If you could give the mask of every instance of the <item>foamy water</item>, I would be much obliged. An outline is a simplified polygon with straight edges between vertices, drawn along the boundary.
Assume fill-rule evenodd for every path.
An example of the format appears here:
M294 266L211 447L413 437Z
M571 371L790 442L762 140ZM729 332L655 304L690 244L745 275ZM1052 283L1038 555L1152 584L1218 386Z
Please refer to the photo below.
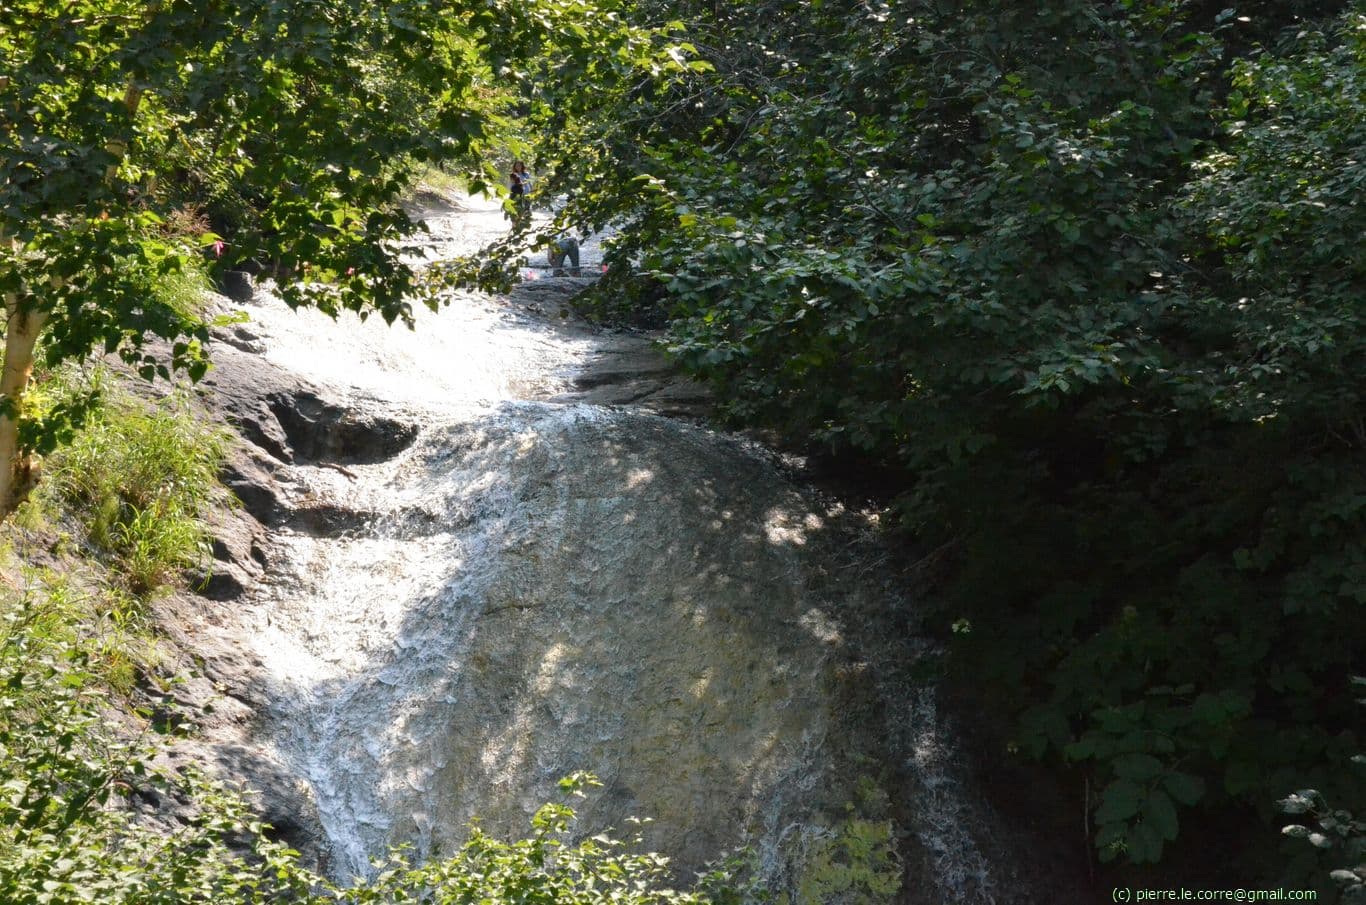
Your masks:
M855 779L860 732L872 747L893 736L930 799L911 829L940 865L936 884L959 901L991 901L987 864L970 830L931 693L908 695L889 704L889 725L848 726L839 664L849 657L840 598L885 594L882 584L843 572L814 502L790 486L766 458L722 435L630 412L550 403L600 342L586 326L552 324L493 297L460 292L438 313L416 312L416 330L289 309L266 289L245 308L265 358L317 383L342 404L409 417L423 428L414 446L386 462L335 469L302 465L284 468L294 504L320 501L359 514L355 525L331 537L281 529L271 537L272 572L242 616L271 701L264 728L278 753L313 789L338 877L360 876L394 843L413 843L420 854L457 844L467 820L477 814L512 832L562 774L591 768L606 785L586 806L585 818L615 821L633 813L660 818L646 839L694 866L739 842L757 847L774 877L785 869L784 841L824 831L813 809L838 810L839 782ZM430 216L435 256L468 253L508 228L496 204L470 201L467 210Z

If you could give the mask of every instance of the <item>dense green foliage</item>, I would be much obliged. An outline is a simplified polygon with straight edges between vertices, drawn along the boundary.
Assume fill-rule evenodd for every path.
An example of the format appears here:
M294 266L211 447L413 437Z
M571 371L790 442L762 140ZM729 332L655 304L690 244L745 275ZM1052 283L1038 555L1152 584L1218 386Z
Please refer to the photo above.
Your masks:
M202 822L167 833L140 827L128 806L110 806L140 791L188 788L194 780L176 780L148 768L156 749L143 739L119 740L105 729L103 715L108 705L101 691L99 666L89 658L89 646L65 620L67 613L41 594L7 595L0 610L4 620L0 635L0 830L0 898L12 903L197 901L194 892L225 889L232 875L247 876L241 864L233 864L223 842L246 815L239 803L220 793L202 797L209 809Z
M6 238L3 291L46 313L49 356L82 358L94 347L119 352L152 373L170 363L200 369L193 344L181 341L168 363L142 352L145 337L203 340L202 325L188 312L148 301L145 291L157 275L182 268L212 235L177 235L165 227L192 202L218 204L226 191L251 193L257 229L232 235L229 261L264 254L293 269L308 266L324 275L356 271L348 281L301 284L290 297L332 308L373 303L390 319L400 315L412 274L404 268L379 267L393 258L381 243L401 240L412 224L382 207L398 190L384 163L394 154L427 152L469 141L464 95L470 81L448 29L420 3L369 12L343 4L97 2L59 5L39 1L9 5L0 39L0 106L6 110L0 231ZM417 112L389 109L380 72L432 87L451 76L450 87L426 88L440 131L416 130ZM465 34L480 27L478 20L460 23Z
M1332 804L1317 790L1305 789L1292 794L1278 803L1280 810L1298 821L1283 827L1283 833L1290 837L1304 840L1322 852L1327 853L1332 862L1341 866L1331 871L1330 878L1337 884L1343 905L1360 905L1366 901L1366 820ZM1358 765L1366 766L1366 754L1358 754L1351 759ZM1354 685L1366 688L1366 677L1353 677ZM1366 698L1358 701L1366 707Z
M1366 16L1358 3L1054 2L1023 4L766 0L758 4L641 2L641 17L686 17L689 38L716 70L629 94L546 144L550 160L566 156L553 183L576 193L565 220L621 226L614 267L602 298L630 299L629 313L667 316L672 353L715 385L736 422L777 426L792 443L874 470L898 492L900 521L921 549L942 549L956 563L939 594L961 683L988 705L1019 716L1009 747L1086 776L1100 857L1146 863L1200 843L1182 832L1188 822L1239 841L1228 875L1275 877L1287 859L1256 857L1276 842L1272 802L1307 785L1360 812L1365 777L1348 760L1363 744L1347 681L1361 666L1366 628L1366 426L1366 245ZM1208 880L1208 860L1190 859Z

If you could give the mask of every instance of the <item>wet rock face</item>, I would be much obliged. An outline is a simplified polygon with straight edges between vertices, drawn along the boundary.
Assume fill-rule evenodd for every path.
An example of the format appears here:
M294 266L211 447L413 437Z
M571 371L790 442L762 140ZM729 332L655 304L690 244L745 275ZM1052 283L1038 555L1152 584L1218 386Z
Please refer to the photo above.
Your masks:
M327 462L345 465L366 464L387 460L408 447L416 438L418 430L416 425L373 412L358 412L324 400L314 390L302 389L272 393L265 400L287 439L294 458L304 462Z
M712 399L706 387L681 375L654 344L659 334L612 330L598 332L590 353L582 359L564 391L553 397L556 401L627 407L655 414L700 421L707 417ZM510 305L535 317L569 320L574 297L595 281L590 278L564 277L525 282L515 287L507 300Z
M218 512L210 525L212 564L191 583L200 595L214 601L226 601L240 597L265 576L267 564L264 548L266 537L263 527L247 509L228 508Z
M905 903L1034 901L1027 889L1007 895L980 831L984 816L956 779L956 752L936 713L934 689L911 678L921 648L872 552L813 497L792 487L767 455L730 438L646 412L694 419L705 413L707 393L671 371L645 335L606 333L560 313L584 281L566 278L530 283L497 302L463 297L411 337L319 323L338 344L323 350L315 326L257 292L252 324L224 333L205 399L242 435L223 476L244 507L214 528L217 570L203 598L166 602L165 622L204 671L199 694L229 697L203 742L224 770L264 792L263 809L338 878L360 874L393 843L411 843L420 855L460 845L474 816L496 834L524 836L527 819L566 773L591 770L605 783L580 806L582 830L632 832L627 817L649 817L644 842L671 857L680 881L737 844L753 846L774 889L801 903L886 900ZM863 865L848 864L855 848L872 853Z
M399 513L390 540L424 549L424 559L445 565L419 583L394 582L389 593L405 597L401 621L385 627L392 640L355 673L328 677L313 687L282 690L310 698L309 727L287 746L307 761L330 834L353 870L390 844L408 841L448 850L462 840L471 817L499 832L516 833L559 776L587 768L605 782L582 809L585 827L623 826L630 815L652 816L646 842L672 855L685 875L743 839L776 847L782 829L848 791L849 748L871 757L877 744L851 718L872 693L841 631L833 599L812 591L813 572L826 558L823 519L764 463L727 440L655 418L576 407L517 406L480 423L451 425L429 438L402 478L419 511L447 513L441 522ZM329 582L297 592L330 597L360 577L337 572L346 557L329 558ZM349 559L367 570L365 554Z
M213 395L213 403L248 442L281 463L366 464L388 460L412 444L419 431L415 424L384 414L381 406L361 407L336 401L335 395L300 377L275 366L249 351L231 345L215 350L215 368L203 382L204 390Z
M730 438L665 418L587 404L507 403L478 416L389 431L390 419L330 399L315 385L245 363L215 372L229 421L256 424L267 443L235 450L226 477L246 505L215 528L216 571L204 594L234 605L214 612L215 632L195 613L192 640L210 680L230 690L243 719L218 728L214 756L228 774L246 778L291 844L304 845L339 876L360 874L392 844L414 844L420 854L457 848L475 816L493 832L516 837L562 775L590 769L605 783L581 807L582 826L593 833L647 815L646 845L670 855L682 881L737 844L755 848L769 877L782 888L825 888L821 857L838 859L849 806L870 782L891 796L881 877L893 862L921 881L904 902L977 901L985 868L967 825L977 816L923 802L954 800L943 762L912 760L934 750L935 720L905 706L914 696L886 680L915 656L885 619L887 588L868 578L870 564L813 499L790 486L767 456ZM585 368L577 393L669 376L638 351L601 354L598 369Z
M255 736L257 710L265 704L250 677L260 663L244 658L241 648L206 629L221 623L228 609L183 595L155 600L151 606L170 643L161 646L162 668L178 680L156 693L157 704L193 718L199 732L171 742L158 761L171 772L188 765L209 766L232 787L245 789L254 810L270 828L270 835L302 853L302 864L314 870L326 870L328 845L308 782L265 749ZM198 816L192 802L165 798L143 802L142 815L151 825L164 827L168 833Z

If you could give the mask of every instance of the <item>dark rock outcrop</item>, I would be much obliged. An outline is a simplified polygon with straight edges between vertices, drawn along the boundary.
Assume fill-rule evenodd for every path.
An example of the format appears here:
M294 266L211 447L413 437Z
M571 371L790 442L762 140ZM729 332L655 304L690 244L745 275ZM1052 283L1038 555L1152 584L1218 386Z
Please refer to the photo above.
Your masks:
M255 290L252 274L242 270L232 270L224 273L221 282L222 291L228 297L234 300L243 302L251 300Z
M215 368L201 381L201 394L250 443L279 462L363 464L387 460L411 445L419 432L416 425L374 411L378 406L362 410L338 401L321 388L232 343L214 350ZM236 337L242 328L238 327L227 335Z

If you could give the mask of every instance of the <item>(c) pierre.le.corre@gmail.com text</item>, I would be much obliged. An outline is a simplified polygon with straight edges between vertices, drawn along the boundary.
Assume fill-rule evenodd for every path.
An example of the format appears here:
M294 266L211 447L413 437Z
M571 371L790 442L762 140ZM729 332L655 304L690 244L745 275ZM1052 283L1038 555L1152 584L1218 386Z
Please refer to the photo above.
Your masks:
M1169 902L1232 902L1245 903L1268 902L1316 902L1320 898L1315 890L1274 888L1232 888L1210 889L1130 887L1119 886L1112 888L1112 901L1118 903Z

